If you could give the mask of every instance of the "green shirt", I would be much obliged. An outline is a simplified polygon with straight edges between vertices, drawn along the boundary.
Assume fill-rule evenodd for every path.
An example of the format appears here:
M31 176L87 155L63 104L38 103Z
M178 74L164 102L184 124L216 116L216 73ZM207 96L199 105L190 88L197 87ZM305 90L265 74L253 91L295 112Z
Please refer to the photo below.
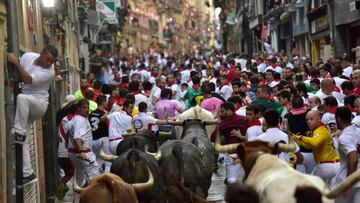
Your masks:
M74 96L75 96L77 100L83 99L84 97L82 93L81 89L77 90L74 94Z
M199 95L202 95L202 92L200 88L197 90L196 90L192 88L188 90L185 94L183 98L186 100L188 100L188 109L192 108L190 107L194 107L196 106L196 102L194 98Z
M257 104L264 105L266 110L267 110L271 109L276 110L280 107L281 107L279 103L273 101L258 99L254 101L253 100L252 104Z

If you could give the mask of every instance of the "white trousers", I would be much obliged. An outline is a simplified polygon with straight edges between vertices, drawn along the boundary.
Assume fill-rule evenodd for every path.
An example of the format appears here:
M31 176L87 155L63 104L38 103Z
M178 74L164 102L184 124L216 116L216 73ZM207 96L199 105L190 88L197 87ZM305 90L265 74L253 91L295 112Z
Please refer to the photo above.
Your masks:
M99 165L100 166L105 165L105 168L104 173L108 173L110 172L111 162L105 161L104 160L100 158L99 154L101 149L103 150L105 154L110 154L109 145L109 141L108 137L103 137L97 140L93 140L92 145L92 149L96 156L96 159Z
M330 180L334 177L335 177L336 173L340 166L340 162L336 162L338 163L325 163L317 164L314 169L311 175L313 175L317 176L321 178L326 182L329 183Z
M346 194L346 196L340 195L335 199L335 203L356 203L360 202L360 188L351 188L351 190L349 190Z
M30 176L33 172L31 165L29 149L30 125L36 120L42 118L46 111L48 107L48 101L34 96L33 95L19 94L17 97L17 104L16 108L14 128L16 133L26 135L25 143L23 145L23 176L25 177Z
M88 182L96 176L100 174L99 171L98 164L96 161L96 157L94 153L90 152L86 153L86 157L89 161L82 160L78 158L78 154L69 152L69 157L73 165L74 166L76 179L79 186L83 186L85 184L84 183ZM78 193L75 192L73 193L74 197L74 201L72 202L79 202L79 197L80 197Z
M116 155L116 151L118 144L122 141L120 138L119 140L109 141L109 147L111 154Z
M313 154L312 152L301 152L304 159L304 160L303 164L297 164L296 166L296 170L302 173L307 174L311 174L313 170L316 165L316 163L314 159Z
M232 158L226 155L224 155L226 167L226 178L228 183L242 182L240 181L242 181L244 176L245 176L245 172L241 164L234 164L234 162Z

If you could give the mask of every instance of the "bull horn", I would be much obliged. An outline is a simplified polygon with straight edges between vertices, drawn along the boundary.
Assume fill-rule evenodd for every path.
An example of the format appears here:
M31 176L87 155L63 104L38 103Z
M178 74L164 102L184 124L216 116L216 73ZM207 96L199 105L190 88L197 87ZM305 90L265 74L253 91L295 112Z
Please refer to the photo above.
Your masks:
M206 125L214 125L218 124L218 120L216 119L212 121L203 121L203 124Z
M144 148L145 152L150 155L152 155L158 162L161 158L162 154L160 149L158 147L158 151L155 153L148 152L148 145L145 145Z
M150 189L154 184L154 180L153 175L148 166L147 165L147 169L149 176L149 178L147 182L145 183L137 183L131 184L133 188L137 193Z
M235 153L237 148L240 145L238 144L233 144L225 145L221 145L220 136L220 132L217 128L217 131L215 141L214 147L216 152L221 153L226 153L230 154Z
M278 149L282 152L295 152L296 148L296 147L293 143L289 144L285 144L279 143L278 145Z
M74 171L73 182L73 189L76 193L80 193L79 194L85 190L85 188L80 187L77 182L76 173L76 171Z
M111 162L115 161L118 157L119 156L112 155L108 155L104 153L103 149L101 149L99 153L99 155L103 160Z
M357 170L357 171L353 173L349 176L341 183L335 188L334 189L330 191L331 190L326 189L325 194L326 197L330 199L334 199L335 198L347 190L360 180L360 170Z
M183 121L167 121L167 125L181 126L183 125Z
M159 137L165 137L165 138L169 137L172 133L173 132L159 132Z
M121 135L123 138L129 137L134 135L137 133L135 132L128 132L130 133L125 133Z

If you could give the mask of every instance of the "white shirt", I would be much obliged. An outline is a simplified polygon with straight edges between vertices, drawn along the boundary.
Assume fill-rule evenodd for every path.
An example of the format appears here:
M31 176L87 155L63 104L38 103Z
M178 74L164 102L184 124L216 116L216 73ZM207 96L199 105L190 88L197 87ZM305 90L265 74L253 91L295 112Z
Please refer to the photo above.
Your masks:
M258 72L260 73L264 73L266 68L266 64L264 63L262 63L258 65L257 68Z
M320 101L321 99L321 104L325 103L324 102L323 100L328 97L330 96L334 96L337 100L339 107L341 103L342 105L344 96L342 93L338 93L338 92L334 91L329 95L325 95L327 94L323 93L321 89L314 95L318 97L319 97Z
M358 115L354 117L352 121L353 126L354 125L358 128L360 128L360 115Z
M76 149L75 139L81 139L83 142L83 148L91 148L92 140L93 142L92 133L92 128L89 121L87 117L84 117L79 115L75 115L72 120L71 124L73 124L71 126L69 138L68 147Z
M287 144L289 144L289 142L288 135L282 131L278 128L268 128L264 133L258 136L255 140L259 140L268 142L275 143L282 141L283 141ZM279 154L279 158L287 162L290 162L290 158L289 153L286 153L282 152ZM296 145L296 149L295 152L299 151L299 147L294 143Z
M281 74L282 72L282 68L280 66L276 66L274 69L272 66L268 66L267 68L266 66L265 73L267 70L271 70Z
M335 184L338 184L344 181L347 177L347 173L348 169L347 167L348 163L347 156L350 152L357 151L357 148L360 144L360 131L359 129L352 125L345 128L340 135L338 139L338 153L340 157L340 168L339 168L335 177ZM357 169L360 169L360 158L359 156L358 162ZM353 187L357 188L360 187L360 183L356 183Z
M235 113L238 115L243 116L247 117L246 116L246 106L244 106L240 107L238 110L237 109Z
M220 95L226 100L231 97L233 90L231 86L227 85L223 85L220 89Z
M172 95L174 100L179 100L180 98L180 94L181 90L178 84L173 84L169 87L173 93L174 90L176 92L175 95Z
M271 83L265 84L270 87L272 87L270 88L277 86L275 85L279 84L279 82L272 80L274 81L269 82Z
M30 84L23 83L22 86L22 93L25 94L34 95L39 98L47 100L49 95L48 92L49 88L54 77L55 76L53 64L50 68L44 68L40 66L36 65L34 65L34 61L40 56L40 54L34 53L25 53L20 59L20 63L21 65L24 69L32 78L32 83Z
M134 106L137 107L138 107L139 103L143 102L147 103L147 97L144 95L140 93L136 94L135 95L135 101Z
M255 125L250 127L249 127L246 132L246 136L248 141L252 141L256 139L259 135L263 134L262 127L261 125Z
M321 122L326 125L331 132L334 132L335 131L336 123L335 114L327 112L325 112L321 118Z
M150 71L149 73L147 70L140 70L139 72L141 81L149 80L151 77Z
M183 70L180 72L181 76L181 83L186 83L190 78L190 70L188 69L184 69L186 70Z
M123 134L127 133L127 131L132 129L132 117L128 115L125 111L121 111L123 112L116 112L112 113L109 115L107 117L109 121L109 139L113 139L115 138L122 137L122 133Z
M160 99L161 93L161 89L159 87L155 86L154 86L151 91L151 97L150 95L151 98L156 97L154 98Z
M346 67L344 70L343 68L343 72L342 75L348 78L350 78L351 75L353 71L353 67L351 66Z
M334 80L337 87L341 89L341 84L345 81L347 80L339 77L333 77Z
M155 131L157 130L155 125L157 121L157 119L150 115L146 113L142 112L139 113L139 114L133 117L134 128L138 131L144 130Z
M66 140L65 139L61 134L60 126L58 130L59 140L58 153L58 157L62 157L67 158L68 156L68 151L65 145ZM69 120L67 116L65 116L62 120L60 125L62 125L64 131L62 131L66 134L68 134L70 131L72 123L72 119Z

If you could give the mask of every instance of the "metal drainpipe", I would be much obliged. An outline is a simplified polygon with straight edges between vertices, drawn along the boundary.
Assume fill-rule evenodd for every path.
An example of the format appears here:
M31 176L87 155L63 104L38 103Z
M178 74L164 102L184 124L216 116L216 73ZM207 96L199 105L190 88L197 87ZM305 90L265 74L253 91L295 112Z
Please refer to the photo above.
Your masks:
M19 203L23 202L23 194L22 179L23 175L22 162L22 145L16 144L14 151L14 136L12 130L14 123L14 118L16 95L18 88L18 82L19 80L17 74L11 64L8 63L7 76L5 80L5 103L6 125L6 153L7 185L7 202L11 203L15 202ZM18 57L20 53L19 48L18 26L16 3L18 1L8 0L6 2L7 24L7 34L8 52L14 52ZM16 185L21 185L21 187L16 187Z

